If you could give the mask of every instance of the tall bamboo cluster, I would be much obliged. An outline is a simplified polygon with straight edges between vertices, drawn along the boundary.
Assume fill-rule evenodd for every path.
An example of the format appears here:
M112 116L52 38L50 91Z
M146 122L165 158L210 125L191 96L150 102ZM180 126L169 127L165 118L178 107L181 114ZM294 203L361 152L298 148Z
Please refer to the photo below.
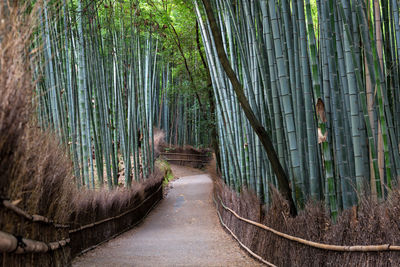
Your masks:
M202 110L197 99L189 92L181 89L187 81L178 79L173 79L172 73L165 71L164 74L163 79L168 79L162 83L168 85L163 88L160 94L159 114L157 127L161 129L165 135L165 142L171 145L181 146L190 145L197 147L205 147L209 146L211 141L210 132L207 126L207 122L211 115L209 110Z
M78 186L84 185L90 188L101 187L105 182L110 189L122 182L129 187L133 179L137 181L144 179L153 171L156 152L153 145L156 128L163 130L167 143L179 145L191 144L197 146L209 144L209 132L203 129L204 119L199 105L191 94L182 94L182 89L187 81L179 77L174 78L174 65L163 52L163 29L152 16L151 11L142 8L140 0L103 2L105 1L64 0L54 2L44 1L39 30L35 36L35 45L40 54L39 63L34 65L37 80L36 99L40 124L44 127L51 127L56 131L63 142L69 146L75 169L75 175Z
M399 140L400 128L399 64L400 44L399 10L397 1L357 0L322 1L300 0L261 1L247 0L242 1L212 0L213 8L223 39L224 46L232 67L242 84L253 111L270 135L280 160L290 178L293 195L297 205L301 208L308 199L324 200L334 218L338 211L356 204L359 196L369 192L377 200L387 196L400 174ZM225 182L238 190L243 186L251 187L265 202L269 201L270 185L278 186L265 152L239 105L231 85L218 58L214 41L200 1L196 1L196 10L212 79L217 110L217 117L221 151L221 169Z
M158 94L164 86L161 76L164 70L158 51L160 43L156 25L142 18L136 1L114 2L105 4L101 1L64 1L58 5L51 5L45 1L40 20L40 28L35 38L37 47L43 47L40 51L40 65L34 66L37 76L36 98L40 123L44 127L53 127L63 142L69 146L74 164L77 184L93 188L107 183L109 188L117 187L121 174L125 177L125 185L129 187L133 179L138 181L147 177L154 167L154 126L158 117Z

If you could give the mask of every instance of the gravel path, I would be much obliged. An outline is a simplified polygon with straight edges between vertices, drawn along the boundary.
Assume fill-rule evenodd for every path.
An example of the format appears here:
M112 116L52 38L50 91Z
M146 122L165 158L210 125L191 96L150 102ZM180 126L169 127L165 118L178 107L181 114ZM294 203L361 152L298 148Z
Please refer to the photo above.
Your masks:
M172 182L167 196L145 220L142 224L92 251L74 260L72 266L198 266L259 266L260 264L248 256L239 246L221 227L211 198L212 182L208 175L187 167L172 166L173 174L181 178Z

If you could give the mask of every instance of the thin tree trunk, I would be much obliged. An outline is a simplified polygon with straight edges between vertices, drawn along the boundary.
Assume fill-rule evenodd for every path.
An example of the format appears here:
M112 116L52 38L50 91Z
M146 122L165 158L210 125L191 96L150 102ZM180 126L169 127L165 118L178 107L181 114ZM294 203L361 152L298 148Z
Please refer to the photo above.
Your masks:
M293 217L297 215L297 211L291 194L291 190L288 177L279 161L269 136L265 129L255 115L244 93L244 90L231 66L224 50L221 34L216 22L214 16L210 1L206 0L202 0L207 14L218 55L218 57L231 83L240 104L249 122L259 138L268 156L275 174L278 180L279 188L284 197L289 201L290 213Z

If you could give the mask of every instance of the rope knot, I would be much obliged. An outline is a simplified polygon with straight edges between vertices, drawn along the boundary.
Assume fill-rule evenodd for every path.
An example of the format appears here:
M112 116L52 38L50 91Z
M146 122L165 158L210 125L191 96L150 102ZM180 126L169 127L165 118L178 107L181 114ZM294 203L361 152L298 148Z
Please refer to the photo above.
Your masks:
M25 252L25 247L26 247L28 246L24 243L23 238L23 237L19 235L15 235L13 236L17 239L17 243L16 248L12 251L10 252L13 253L17 251L19 247L22 248Z

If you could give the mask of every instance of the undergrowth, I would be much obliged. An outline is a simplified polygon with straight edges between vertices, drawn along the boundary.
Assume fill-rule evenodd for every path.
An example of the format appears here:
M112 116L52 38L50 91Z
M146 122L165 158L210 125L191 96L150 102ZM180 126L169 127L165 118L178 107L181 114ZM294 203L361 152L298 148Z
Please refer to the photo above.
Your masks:
M156 166L157 166L162 169L164 173L164 177L163 184L164 187L168 185L170 181L172 181L174 178L174 176L172 172L170 164L166 161L161 159L158 159L156 162Z

